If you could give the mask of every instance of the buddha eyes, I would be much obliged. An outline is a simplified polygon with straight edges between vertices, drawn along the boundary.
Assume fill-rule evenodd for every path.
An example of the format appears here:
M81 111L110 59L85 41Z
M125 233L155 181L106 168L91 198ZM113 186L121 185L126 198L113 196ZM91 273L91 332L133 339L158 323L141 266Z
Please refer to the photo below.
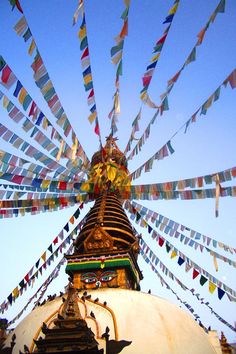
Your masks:
M115 271L106 271L101 274L100 275L95 273L90 273L92 272L82 274L81 277L81 281L87 284L92 284L97 282L98 281L105 283L110 281L116 277L117 276Z

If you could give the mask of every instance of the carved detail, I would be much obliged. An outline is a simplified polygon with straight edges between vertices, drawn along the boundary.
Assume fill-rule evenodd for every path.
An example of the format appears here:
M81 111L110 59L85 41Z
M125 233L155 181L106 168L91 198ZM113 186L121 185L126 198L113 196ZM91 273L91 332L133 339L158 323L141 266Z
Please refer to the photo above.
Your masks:
M102 227L98 226L93 229L84 242L84 245L85 251L90 252L92 251L96 253L97 252L105 251L114 249L113 248L113 239Z

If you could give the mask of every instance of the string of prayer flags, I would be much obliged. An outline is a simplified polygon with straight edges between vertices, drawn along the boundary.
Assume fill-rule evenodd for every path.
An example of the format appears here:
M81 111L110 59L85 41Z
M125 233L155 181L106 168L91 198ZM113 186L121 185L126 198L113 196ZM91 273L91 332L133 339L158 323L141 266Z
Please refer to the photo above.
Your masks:
M0 177L1 179L5 179L9 181L12 179L16 180L16 183L20 183L21 184L25 179L28 183L28 179L38 178L39 179L46 178L50 181L55 176L51 177L48 175L54 173L54 171L33 163L30 163L29 167L27 169L22 167L14 166L11 162L9 163L2 162L0 166ZM70 179L69 177L62 174L60 176L61 180L66 181Z
M179 133L184 130L184 133L186 133L191 123L195 123L197 119L197 115L201 116L206 114L208 110L214 102L215 103L219 98L220 96L220 91L222 86L227 87L228 82L233 90L236 86L236 69L234 69L221 84L200 107L196 110L194 114L173 134L169 140L169 142ZM150 134L150 130L151 124L153 124L159 112L157 111L142 136L138 141L136 145L128 157L127 160L131 159L140 152L142 147L148 138ZM149 163L152 168L153 157L146 162L147 166L147 170L146 172L150 170ZM135 171L135 174L132 178L138 178L134 177L136 174L139 177L143 169L142 165L141 168Z
M135 139L134 134L137 130L135 130L135 126L133 127L131 135L128 142L124 153L127 154L127 152L131 150L131 144L133 140L138 140L138 143L136 144L137 148L141 150L142 145L144 144L146 139L148 139L148 138L150 134L151 125L153 125L154 124L159 113L159 110L157 110L145 130L144 134L139 139ZM132 159L134 152L135 148L132 153L128 156L127 160ZM140 119L141 117L139 114L136 118ZM136 119L133 121L136 122ZM141 111L140 112L141 114Z
M176 199L187 200L215 198L216 194L216 188L202 189L197 189L182 191L174 191L150 192L152 193L145 192L141 192L136 193L134 188L132 188L136 186L123 187L120 191L123 199L150 200L178 200ZM220 192L220 197L236 197L236 186L231 187L221 187Z
M33 207L46 206L51 207L63 205L67 206L69 204L67 203L74 204L77 202L76 196L75 195L69 196L63 195L59 197L44 198L31 200L33 199L31 199L5 200L1 200L0 203L1 208L0 213L0 214L4 212L3 208L4 209L13 208L24 208Z
M154 103L153 103L149 96L147 92L153 76L157 63L159 59L165 42L173 20L175 14L176 14L180 0L175 0L173 5L169 11L167 16L164 21L163 24L168 24L166 29L165 29L163 34L159 40L156 43L153 49L154 54L151 59L149 64L146 69L146 70L142 79L143 85L143 87L140 93L140 97L142 101L150 107L153 108L160 108Z
M202 44L205 34L209 27L214 21L218 13L224 13L225 7L225 0L220 0L220 1L217 6L213 12L210 16L206 24L202 30L198 33L197 38L198 38L196 43L182 66L175 74L172 78L168 80L166 91L160 96L162 101L161 106L165 111L164 105L166 105L166 101L169 94L173 88L180 76L182 72L188 65L196 60L196 57L197 47Z
M34 54L33 61L31 67L34 72L33 76L36 84L43 96L50 110L55 117L57 123L62 129L67 138L71 132L72 141L74 145L77 140L77 150L75 155L82 158L85 166L87 165L89 161L87 156L84 151L77 137L75 132L72 127L58 96L48 73L45 65L41 56L35 40L30 29L26 19L25 15L23 15L14 27L17 34L24 39L24 43L31 39L31 43L28 52L30 56Z
M51 184L51 181L47 180L42 180L41 178L42 183L39 184L43 186L42 187L38 187L39 183L37 182L36 183L36 186L20 185L4 184L0 183L0 191L6 193L10 190L11 191L15 193L26 193L32 196L27 199L32 199L34 198L34 194L40 194L47 196L49 192L50 193L63 194L68 194L70 195L75 194L77 195L79 191L80 193L80 188L82 183L68 183L64 184L64 181L55 182ZM61 189L65 187L63 186L67 186L70 188L68 189ZM38 181L41 179L35 179L38 180ZM35 184L35 181L32 183ZM4 190L1 189L4 188Z
M149 247L143 239L142 237L140 240L140 252L143 256L145 253L146 257L146 263L150 263L150 262L154 265L159 265L160 268L163 273L167 276L173 280L174 280L180 285L183 290L185 290L188 288L170 271L164 264Z
M39 126L40 126L43 118L47 121L46 125L50 124L50 123L41 111L38 119L33 117L32 121L28 118L11 102L9 98L0 91L0 99L3 99L3 107L7 110L9 118L13 120L16 124L22 122L22 128L26 133L30 134L30 137L34 139L38 143L39 143L41 147L48 151L53 158L59 161L61 157L68 159L70 161L72 158L72 149L68 145L61 137L58 132L57 134L61 144L60 149L55 145L52 140L47 137L41 130ZM73 160L73 165L76 166L72 172L77 172L77 167L81 167L82 163L81 159L77 159L75 164L75 157ZM60 150L63 145L64 151ZM25 110L28 108L23 104ZM47 128L45 125L45 129Z
M230 324L215 312L211 306L210 306L208 301L204 301L204 298L200 298L199 294L194 292L196 291L194 289L190 289L186 286L178 279L175 276L175 279L172 277L172 273L168 272L166 267L163 264L157 257L149 248L142 238L141 241L142 244L141 248L140 253L147 264L149 264L153 272L158 276L160 280L162 285L164 284L168 290L172 291L172 292L177 298L180 302L184 304L187 308L194 316L196 320L200 318L199 315L195 314L191 306L181 300L178 295L174 292L168 284L160 274L156 268L156 267L159 263L161 271L164 272L167 277L167 275L172 279L170 280L176 280L176 283L184 290L190 291L192 295L196 297L200 303L208 307L211 311L211 313L215 315L219 321L220 321L228 327L233 331L236 332L236 328ZM149 257L148 253L150 250L150 257ZM222 290L223 289L218 288L218 289ZM146 246L146 251L145 249Z
M20 81L11 70L6 62L2 56L0 56L0 73L2 70L1 82L8 90L16 83L13 94L18 100L21 105L25 111L28 111L27 115L36 126L32 131L33 136L39 131L36 129L40 127L46 131L51 127L51 134L50 138L51 140L55 139L57 141L61 144L63 143L63 155L62 156L70 160L72 159L72 150L69 146L54 127L53 125L37 105ZM8 102L6 97L4 97L3 102L3 106L7 109L9 113L9 117L17 123L19 123L24 117L23 113L16 107L12 107L12 102ZM77 144L77 158L73 162L73 166L81 168L81 160L83 160L85 165L89 165L89 161L83 151L82 147ZM5 67L9 68L9 69L14 80L9 78L6 85L3 81L3 72ZM33 128L32 123L27 120L25 130ZM70 161L67 162L67 167L71 169ZM3 98L3 93L0 91L0 98ZM43 143L47 144L47 140L45 138ZM79 170L73 167L76 172ZM61 156L57 159L59 160Z
M39 296L38 300L36 301L34 306L32 310L36 307L38 306L46 291L51 282L55 279L56 279L59 274L62 265L63 266L66 262L66 258L63 256L57 265L53 270L48 277L44 282L38 289L33 296L29 299L27 303L19 313L9 322L8 323L8 329L13 323L14 325L15 321L19 319L30 304L33 300ZM71 253L73 249L73 244L67 249L66 254L71 254ZM6 304L6 305L8 309L8 304Z
M79 3L74 15L73 20L73 24L74 26L77 22L79 14L80 12L82 15L82 19L79 32L78 31L78 35L80 42L80 50L82 51L81 62L82 67L83 71L83 78L85 90L88 94L87 101L90 111L88 119L91 124L95 123L94 133L98 136L101 145L101 136L98 118L97 108L95 98L94 88L92 74L91 65L88 42L86 22L85 15L84 4L83 0L79 0Z
M123 23L122 28L119 34L115 37L116 45L111 48L111 60L113 64L117 66L116 74L115 85L116 90L113 97L113 106L111 111L108 116L111 120L111 134L114 135L117 131L117 118L120 113L120 95L119 91L120 87L120 76L122 75L123 65L122 61L123 57L124 40L128 33L128 17L130 4L130 0L124 0L125 8L121 16Z
M206 115L206 114L208 110L212 105L214 103L219 99L222 86L223 87L227 87L228 82L233 90L236 86L236 69L233 69L233 70L222 83L207 99L195 112L191 117L178 131L178 132L184 128L184 132L186 133L191 123L195 123L197 119L197 115L201 116L202 115ZM175 136L177 133L176 131Z
M18 188L17 187L21 190L33 191L37 190L39 192L47 192L45 191L60 193L84 193L81 189L83 182L67 182L63 180L52 180L41 178L33 178L16 175L9 173L2 173L1 175L0 173L0 178L19 185L21 186L14 186L14 188Z
M34 310L39 304L40 306L40 301L42 300L45 293L46 292L49 285L55 278L59 275L60 269L61 266L65 264L66 260L66 259L64 256L60 263L60 267L56 267L55 272L53 275L46 284L43 288L37 301L34 306L32 310ZM71 254L73 249L73 244L71 244L68 249L67 248L66 255L67 255Z
M24 196L24 200L44 199L57 198L64 197L62 196L66 195L70 197L73 196L77 196L77 193L70 193L68 192L64 193L60 192L60 193L54 191L52 192L40 192L35 188L36 191L34 192L18 191L20 190L15 191L11 190L0 190L0 200L6 199L7 200L16 200L23 199Z
M19 123L22 122L22 128L26 133L30 134L30 137L34 139L42 148L49 152L52 157L57 159L57 161L59 160L57 157L59 152L59 148L42 132L38 126L30 121L10 100L9 98L0 91L0 99L3 99L3 107L8 111L8 115L15 123Z
M14 147L20 150L26 155L30 157L35 159L37 162L39 161L45 166L49 169L55 170L53 171L58 173L59 174L63 172L63 173L73 178L74 174L72 173L63 166L61 165L44 154L29 143L21 138L16 134L10 130L4 125L0 123L0 137Z
M43 272L43 271L47 269L47 266L50 266L53 261L58 257L59 253L62 253L63 249L67 247L65 246L70 243L74 235L76 235L81 228L83 224L85 219L83 218L80 222L71 232L64 240L64 233L63 228L60 232L56 237L54 237L52 242L47 249L48 250L43 252L43 253L34 265L30 270L23 278L20 282L18 286L14 288L14 289L8 297L8 302L6 299L0 306L0 310L3 314L8 308L7 303L11 305L16 299L26 291L28 287L34 285L34 280L38 278ZM54 246L59 243L59 239L62 240L61 244L52 252ZM50 251L49 255L47 257L47 251ZM41 266L40 265L41 259L43 262ZM70 221L67 226L69 228Z
M153 156L137 169L133 172L130 175L131 180L133 180L139 177L143 171L145 172L149 172L152 168L153 164L155 160L161 160L174 153L174 150L171 144L171 143L170 139L166 144L162 146L162 148L157 151Z
M28 301L21 311L10 321L8 323L8 327L9 327L15 323L21 317L33 300L37 299L38 296L41 291L41 295L44 295L44 294L46 291L51 282L59 275L59 273L61 266L65 264L66 260L64 257L63 257L54 269L50 274L49 276L44 282L37 290L34 294ZM37 304L39 304L39 300L38 299ZM8 309L8 304L6 304L6 305ZM40 295L40 300L41 298L41 296ZM35 305L34 308L36 307Z
M210 184L215 184L215 176L217 176L219 183L229 182L236 178L236 167L233 167L219 172L215 172L211 174L180 180L164 182L160 183L153 184L137 185L133 185L131 188L131 192L134 188L135 193L147 192L152 193L152 192L171 191L177 190L182 191L191 188L201 188L206 186Z
M188 310L194 317L197 322L200 318L200 316L199 315L195 313L194 309L186 302L181 299L177 294L169 285L166 281L160 274L152 262L152 261L141 249L141 254L146 263L149 264L153 272L157 275L160 280L162 286L165 285L166 289L170 290L175 296L180 303L185 306ZM191 290L183 284L178 278L175 279L179 286L184 290L190 291L192 294L192 295L196 296L195 294L191 292ZM203 326L202 321L201 323L201 327L203 327L206 332L208 332L207 328ZM198 299L201 303L206 305L203 301L203 299L199 300L199 296ZM169 277L173 280L172 276ZM163 268L161 265L161 269Z
M150 134L150 127L154 122L158 114L162 115L164 111L169 109L168 98L169 95L183 70L189 63L193 62L196 57L196 50L197 46L201 44L198 40L184 64L182 66L180 70L178 70L172 78L168 80L166 91L161 96L161 104L158 106L160 107L155 114L155 118L153 117L144 132L144 133L138 141L136 145L128 158L129 159L136 155L140 152L142 147L148 138ZM213 21L218 13L223 13L225 6L225 0L220 0L220 1L216 8L211 15L204 29L205 32ZM236 86L236 79L234 71L233 71L226 80L226 86L229 81L232 89ZM178 130L172 137L173 137L184 127L186 131L190 123L195 121L195 115L199 112L197 111L185 125ZM219 89L217 89L214 94L214 103L219 97ZM205 108L206 108L208 104L213 101L207 101ZM205 114L203 109L201 114ZM203 36L202 39L203 41Z
M132 205L128 200L125 204L126 209L132 214L136 216L136 221L137 223L142 216L142 221L146 220L145 221L145 225L143 221L141 225L148 228L148 233L151 234L152 232L152 238L154 239L158 236L158 243L161 248L165 242L166 243L167 253L174 248L164 237L157 234L153 229L147 222L151 217L151 222L155 223L156 227L167 235L175 238L186 245L187 245L196 250L203 252L204 248L213 258L214 265L217 272L218 270L217 258L221 260L236 268L236 262L212 250L208 247L201 244L197 241L185 235L178 230L180 224L174 222L174 221L167 218L162 215L155 213L155 218L151 216L153 212L145 207L143 207L139 204L132 202ZM178 262L179 266L183 264L185 260L185 256L183 257L179 257ZM177 255L175 248L173 252L172 250L171 259Z
M27 214L34 215L38 215L39 213L52 212L60 210L65 208L74 206L75 205L74 201L70 202L66 203L68 204L62 204L55 206L51 206L45 205L29 207L24 208L2 209L0 211L0 219L12 218L13 217L24 216Z
M150 220L153 223L171 237L180 238L181 242L184 242L186 237L188 237L192 244L192 240L196 241L200 241L204 244L205 249L210 252L213 251L208 248L210 246L217 248L223 249L223 250L232 254L236 254L236 248L233 247L202 234L199 232L194 230L189 227L177 222L162 215L161 214L147 208L136 202L132 201L132 205L128 200L125 203L125 208L128 208L129 211L134 213L136 209L136 211L146 219L146 221ZM222 256L222 260L230 264L230 260L226 257ZM188 236L181 233L186 232ZM203 249L200 245L201 252Z
M175 252L175 256L173 256L173 252L171 254L171 258L173 259L177 259L176 256L179 256L185 261L189 268L188 270L192 268L193 270L193 279L195 279L199 274L203 274L207 279L208 277L209 284L210 282L219 288L223 287L222 291L229 293L230 295L234 297L234 298L236 302L236 291L229 287L221 281L216 278L204 269L194 262L191 259L181 252L174 246L162 236L155 232L153 239L157 239L157 244L162 248L164 244L168 246L167 251L169 254L168 249L174 251ZM138 222L136 218L135 221L138 225ZM141 218L143 217L140 214ZM161 244L160 242L161 239Z
M141 118L141 114L142 110L140 107L140 109L132 124L132 129L131 134L125 149L124 152L125 156L127 153L127 152L131 150L131 145L133 140L138 140L135 138L135 134L138 130L139 132L139 123L138 123Z
M53 170L50 170L42 166L32 163L28 160L19 157L15 155L9 153L2 150L0 150L0 158L1 160L0 171L4 173L11 173L15 175L21 175L27 177L32 177L34 176L40 178L45 178L48 174L53 173L54 173ZM28 165L27 169L22 167L26 165ZM1 177L1 172L0 175Z
M170 290L175 296L176 296L177 300L181 302L181 304L185 305L186 307L191 313L195 318L196 320L200 318L199 316L195 314L193 309L192 308L192 307L182 300L181 299L177 294L169 285L166 281L160 274L152 262L152 261L144 252L142 248L140 252L140 253L145 261L145 262L149 264L153 272L157 275L160 280L162 286L165 285L166 289ZM188 290L190 291L187 287L183 286L184 290Z

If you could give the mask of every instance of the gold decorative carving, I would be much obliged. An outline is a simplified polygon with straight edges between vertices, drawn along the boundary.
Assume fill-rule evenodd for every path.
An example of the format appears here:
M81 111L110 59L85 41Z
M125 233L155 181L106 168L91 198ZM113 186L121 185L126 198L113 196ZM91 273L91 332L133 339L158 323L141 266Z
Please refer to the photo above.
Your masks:
M89 252L94 251L95 253L98 252L105 250L112 250L113 248L113 239L102 227L98 226L96 226L90 233L86 239L85 238L84 245L85 251Z

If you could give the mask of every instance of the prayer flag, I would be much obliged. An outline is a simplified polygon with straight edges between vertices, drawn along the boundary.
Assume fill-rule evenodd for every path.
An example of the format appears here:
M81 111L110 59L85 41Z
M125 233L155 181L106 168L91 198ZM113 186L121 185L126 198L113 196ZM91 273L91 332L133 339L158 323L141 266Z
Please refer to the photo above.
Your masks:
M199 271L197 271L194 267L193 272L193 276L192 276L194 280L199 274Z
M215 291L216 287L216 285L210 281L209 282L209 289L210 293L213 293Z

